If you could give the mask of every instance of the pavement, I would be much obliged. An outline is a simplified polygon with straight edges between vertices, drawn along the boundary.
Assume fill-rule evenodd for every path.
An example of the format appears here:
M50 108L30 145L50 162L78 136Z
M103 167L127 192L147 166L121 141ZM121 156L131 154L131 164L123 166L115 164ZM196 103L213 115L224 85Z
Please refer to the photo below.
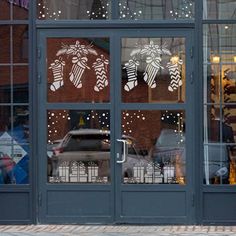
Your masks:
M124 225L0 225L0 236L147 236L145 235L152 236L207 236L236 236L236 226L197 226L193 225L183 226L156 226Z

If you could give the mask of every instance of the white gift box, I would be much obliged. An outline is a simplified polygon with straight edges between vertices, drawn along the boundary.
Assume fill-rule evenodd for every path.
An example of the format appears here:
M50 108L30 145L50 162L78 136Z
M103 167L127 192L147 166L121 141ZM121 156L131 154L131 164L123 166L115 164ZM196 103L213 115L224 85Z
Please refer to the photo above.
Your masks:
M154 177L154 183L162 183L163 181L163 177L161 176L157 177Z
M138 177L139 180L138 181L142 183L144 182L144 167L133 167L134 176L137 180Z
M88 175L86 174L82 174L84 175L80 174L78 177L78 182L88 182Z
M65 182L69 182L69 167L68 167L63 166L59 167L59 176L64 178L63 179L62 181Z
M88 182L96 182L97 181L97 177L95 176L91 176L93 177L89 176L88 178Z
M158 170L154 172L154 176L160 176L161 174L161 172L158 168Z
M103 177L103 182L106 183L108 182L108 177Z
M63 175L61 178L60 176L61 182L66 182L66 179Z
M172 179L173 178L175 174L175 170L174 166L166 166L163 168L164 172L164 182L167 183L168 183L168 179L171 178Z
M152 176L153 174L153 172L151 171L147 171L147 173L145 173L149 176Z
M98 167L88 167L88 181L91 182L93 177L98 177Z
M70 176L70 182L78 182L78 180L77 176Z
M153 183L153 177L151 176L146 175L144 176L145 182L146 183Z
M49 177L49 182L54 182L54 177Z
M124 183L128 183L129 178L125 177L124 176L123 181Z
M140 183L141 181L142 180L138 177L134 177L134 182L136 183Z

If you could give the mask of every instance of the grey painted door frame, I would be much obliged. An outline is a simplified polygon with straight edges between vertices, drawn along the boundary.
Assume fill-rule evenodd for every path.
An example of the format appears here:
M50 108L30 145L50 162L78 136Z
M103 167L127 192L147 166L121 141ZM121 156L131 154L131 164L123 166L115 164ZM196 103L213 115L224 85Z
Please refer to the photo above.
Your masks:
M194 169L195 155L194 132L193 125L195 121L194 110L195 103L193 94L194 88L192 47L193 43L194 33L192 29L183 28L175 29L142 29L137 29L54 29L38 29L37 33L37 37L40 53L40 57L38 60L38 115L38 158L37 162L38 170L38 205L39 217L38 221L41 223L150 223L161 223L190 224L196 222L196 217L194 198L196 185L195 184L196 173ZM176 110L183 109L186 113L186 144L187 160L186 165L187 181L187 185L121 185L121 165L116 163L116 153L121 153L121 145L115 140L121 138L121 112L126 109L133 110L154 110L169 109ZM47 175L46 171L47 161L46 155L47 119L47 109L77 109L81 110L92 109L105 109L110 110L111 128L111 173L111 185L97 185L47 184ZM177 104L167 103L157 103L153 104L139 103L121 103L121 71L120 67L121 55L121 37L186 37L186 102ZM46 43L47 37L73 37L77 38L94 37L106 37L110 38L110 71L111 75L110 98L110 103L97 104L93 103L47 103L47 92ZM145 196L154 203L157 197L159 206L161 201L164 208L161 212L170 212L174 214L170 215L160 215L153 212L149 215L136 215L137 212L132 209L127 209L132 202L139 204L141 199ZM104 210L99 209L95 214L91 214L92 210L84 213L79 212L80 208L75 206L76 200L83 196L87 196L91 197L92 202L91 207L102 206ZM63 199L74 204L67 209L71 209L74 205L78 212L71 212L64 208L58 209L59 205L55 204L55 198L63 204ZM180 212L175 212L172 210L180 204L178 201L164 202L167 196L171 199L178 199L182 202L184 209ZM107 200L102 203L94 197L97 194ZM135 206L141 207L139 212L145 211L145 206Z

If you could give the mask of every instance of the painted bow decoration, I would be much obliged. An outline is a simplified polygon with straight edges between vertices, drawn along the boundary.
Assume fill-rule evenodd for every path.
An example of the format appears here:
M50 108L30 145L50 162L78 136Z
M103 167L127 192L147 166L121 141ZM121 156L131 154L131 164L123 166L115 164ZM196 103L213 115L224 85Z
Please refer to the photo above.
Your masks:
M69 45L62 44L62 48L56 53L56 56L60 57L64 55L72 56L72 66L71 70L69 74L69 80L73 83L76 88L82 88L82 77L86 69L90 70L91 68L87 65L88 59L87 55L91 54L97 56L99 54L92 48L93 46L92 44L88 45L83 45L77 40L75 44ZM97 80L96 84L93 89L98 92L108 85L107 74L107 66L110 62L102 55L95 60L94 64L93 62L93 67L95 71ZM53 82L50 87L50 91L55 91L64 85L63 72L63 67L65 66L65 62L64 62L57 66L52 65L58 63L58 59L56 59L49 68L53 70Z
M143 76L144 80L150 88L156 88L157 84L155 80L160 69L165 69L161 64L162 60L161 55L167 55L172 56L171 52L167 49L167 45L165 44L161 47L150 40L150 43L146 45L138 45L136 49L132 50L130 54L132 58L125 64L125 68L127 72L128 81L123 88L127 91L131 90L138 85L137 76L137 69L140 62L136 59L139 55L142 57L146 57L146 67ZM172 92L182 85L182 83L179 66L183 64L182 60L176 63L170 60L170 61L166 66L170 72L171 80L169 87L168 85L168 90Z

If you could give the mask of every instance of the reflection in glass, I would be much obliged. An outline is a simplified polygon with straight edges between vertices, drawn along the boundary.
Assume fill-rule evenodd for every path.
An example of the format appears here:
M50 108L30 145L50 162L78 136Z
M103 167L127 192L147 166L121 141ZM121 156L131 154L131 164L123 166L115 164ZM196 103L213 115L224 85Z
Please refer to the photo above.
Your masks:
M122 56L121 60L122 70L122 98L123 102L139 102L143 103L146 102L150 103L157 102L185 102L185 83L186 79L185 66L185 38L122 38Z
M3 106L0 109L0 158L0 184L29 184L29 172L28 168L29 166L29 141L28 110L29 110L27 106L16 106L11 109L11 107Z
M27 63L28 61L28 46L29 48L28 41L28 26L26 25L16 25L18 26L13 26L13 61L16 63Z
M207 24L209 25L204 25L204 36L203 40L204 44L204 62L207 63L212 63L216 64L223 63L235 63L236 61L236 57L235 59L236 53L235 45L234 43L236 39L236 25L230 24Z
M100 20L102 19L106 19L110 18L111 11L110 10L110 1L108 0L37 0L38 14L38 19L43 20L59 20L82 19L94 20L98 19Z
M12 127L11 135L16 142L21 143L29 143L29 107L27 106L14 106L13 109L13 123L12 121L13 129Z
M10 26L0 26L0 33L1 37L0 44L1 51L0 56L0 63L10 63L10 32Z
M29 7L30 1L28 0L22 1L24 0L18 1L20 0L14 0L12 1L12 0L8 2L13 2L13 19L16 20L27 20L28 18Z
M0 1L0 10L1 8L0 20L9 20L10 18L10 3L7 1Z
M11 88L10 71L10 67L8 66L0 66L0 102L3 103L7 103L11 102Z
M0 184L28 184L29 182L29 172L28 168L29 164L29 146L25 145L18 145L15 141L13 145L6 146L8 145L1 146L0 144Z
M133 0L135 1L127 0L119 0L120 19L131 19L135 20L142 19L172 19L176 20L183 19L193 19L194 17L194 0L164 0L166 1L158 0Z
M229 184L229 178L231 170L230 169L231 151L230 146L222 145L218 144L216 145L205 145L204 148L204 183L208 185L211 184Z
M232 126L233 124L230 122L234 119L233 117L235 113L234 108L230 106L224 106L221 108L218 106L213 106L207 105L209 106L205 106L205 111L207 108L208 116L208 132L206 136L205 137L205 141L208 142L234 143L235 142L234 137L234 132ZM229 113L231 110L231 114Z
M185 184L186 180L185 171L185 165L186 161L185 154L185 113L182 111L163 111L165 110L158 111L136 110L126 110L122 112L122 127L123 139L127 140L127 144L128 149L127 156L127 160L123 165L123 183L130 184Z
M203 15L204 19L236 19L236 14L235 10L236 6L236 2L233 0L203 0L203 6L204 10L203 11Z
M26 66L14 66L13 69L13 95L14 103L27 103L28 101L28 67Z
M110 116L109 111L87 110L82 111L74 110L50 110L48 113L48 142L47 146L48 168L48 181L51 183L106 183L110 182Z
M212 103L218 103L218 105L221 101L224 103L232 103L236 102L236 96L235 98L236 90L236 74L235 65L231 64L206 64L204 65L205 77L205 85L207 89L206 91L205 89L205 102Z
M48 101L51 102L99 102L97 103L109 102L110 75L109 68L109 39L105 38L68 38L64 39L60 38L49 38L47 41L47 48L48 84L49 82L48 91Z
M235 153L234 148L236 127L235 114L236 116L235 101L235 90L236 76L235 78L236 49L234 44L236 36L236 27L232 24L209 24L204 26L204 34L203 38L204 46L203 50L204 58L204 132L204 140L205 144L204 149L204 161L205 159L204 170L205 175L204 180L204 184L234 184L235 179ZM221 1L218 6L222 11L224 3ZM215 18L219 19L224 17L220 15ZM208 1L208 4L213 4L213 1Z

